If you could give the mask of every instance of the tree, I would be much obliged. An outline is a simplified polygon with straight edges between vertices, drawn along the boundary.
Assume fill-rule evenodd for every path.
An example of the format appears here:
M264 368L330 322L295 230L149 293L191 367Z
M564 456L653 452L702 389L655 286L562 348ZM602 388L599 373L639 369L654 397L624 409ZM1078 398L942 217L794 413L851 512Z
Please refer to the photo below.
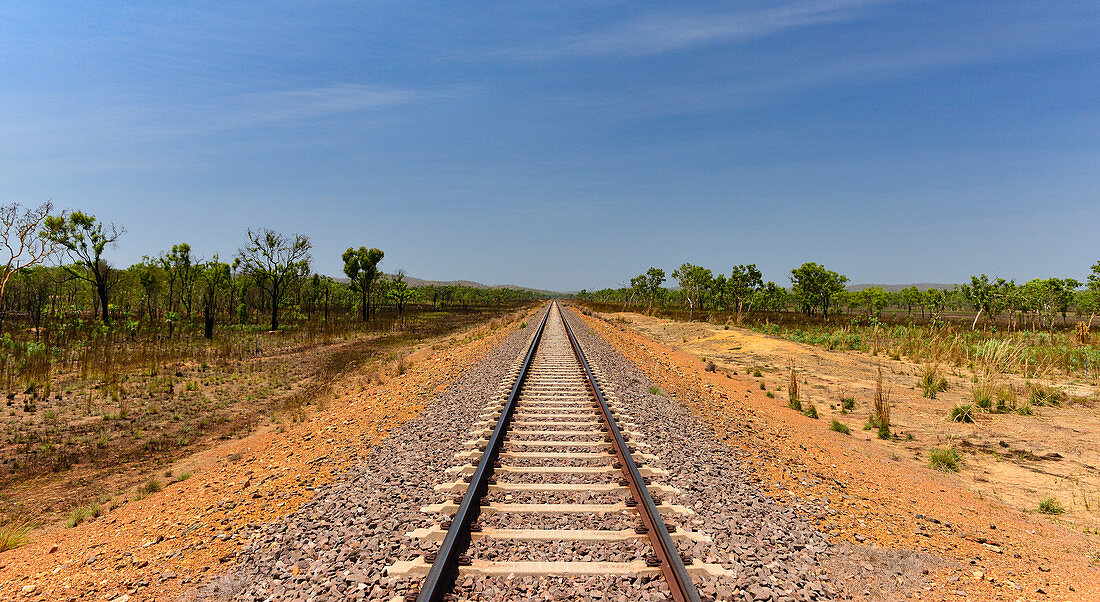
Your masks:
M78 211L69 215L49 216L44 220L43 236L49 241L64 248L73 265L65 266L66 271L73 277L91 284L95 289L101 311L101 317L104 324L110 325L109 304L109 293L117 279L115 271L101 256L107 245L114 245L125 230L112 224L106 226L93 216Z
M215 255L212 260L198 265L198 278L201 283L202 304L204 323L204 337L209 340L213 338L214 317L219 299L223 296L230 280L230 265L219 261L219 257Z
M1006 291L1009 287L1009 282L1000 277L995 281L991 281L987 275L981 273L980 277L972 275L970 284L961 286L960 292L974 308L978 310L972 325L972 331L984 312L988 320L992 321L997 315L1003 311L1006 303Z
M415 295L415 291L409 288L407 283L404 281L405 273L403 270L398 270L394 275L392 279L392 285L389 292L390 297L392 298L397 308L399 315L402 315L406 303Z
M1100 304L1100 261L1099 261L1091 267L1091 272L1087 277L1087 286L1092 295L1093 300L1088 325L1091 329L1092 322L1096 312L1097 305Z
M708 290L712 275L711 270L685 262L681 267L672 273L672 277L677 279L685 301L689 306L689 322L693 317L694 309L699 303L704 292Z
M190 319L194 289L201 268L193 261L189 244L181 243L172 246L170 252L162 256L159 260L166 274L169 288L169 311L174 311L181 305Z
M351 281L353 289L360 293L361 305L361 320L366 322L370 313L370 300L373 287L379 275L378 265L384 256L384 252L376 248L361 247L357 250L349 247L342 256L344 263L344 272Z
M907 308L908 317L912 318L913 306L922 304L922 293L914 286L904 288L900 293L900 298Z
M264 228L257 231L250 229L245 233L248 240L244 247L239 249L234 261L234 267L250 277L265 292L271 303L271 330L277 330L279 307L293 281L308 273L311 244L309 238L298 234L289 237L268 228Z
M820 305L824 319L828 319L828 309L835 304L835 298L843 289L849 278L834 271L829 270L813 262L807 262L798 268L792 269L790 277L794 293L798 299L804 312L811 316Z
M746 303L750 303L756 292L762 289L764 285L761 272L755 264L733 266L730 277L727 282L727 287L732 301L736 308L737 316L737 322L741 323L743 310Z
M868 316L877 316L882 309L887 306L889 299L888 294L880 287L868 287L854 294L854 298L857 299L860 306L864 307Z
M43 263L58 251L59 243L49 238L41 229L53 209L52 202L47 201L35 208L24 208L17 203L0 207L0 233L3 237L5 250L0 255L0 261L4 262L0 269L0 302L2 302L7 284L11 277L20 271Z

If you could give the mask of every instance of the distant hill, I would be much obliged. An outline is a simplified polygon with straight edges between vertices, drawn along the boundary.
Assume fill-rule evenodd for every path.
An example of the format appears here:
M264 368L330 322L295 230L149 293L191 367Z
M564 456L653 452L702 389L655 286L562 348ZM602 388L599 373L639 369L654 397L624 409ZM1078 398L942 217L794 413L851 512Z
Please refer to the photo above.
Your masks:
M877 286L885 291L892 292L900 291L911 286L913 286L922 291L931 288L935 289L950 290L954 288L955 284L931 283L916 283L912 284L855 284L847 286L846 290L854 292Z

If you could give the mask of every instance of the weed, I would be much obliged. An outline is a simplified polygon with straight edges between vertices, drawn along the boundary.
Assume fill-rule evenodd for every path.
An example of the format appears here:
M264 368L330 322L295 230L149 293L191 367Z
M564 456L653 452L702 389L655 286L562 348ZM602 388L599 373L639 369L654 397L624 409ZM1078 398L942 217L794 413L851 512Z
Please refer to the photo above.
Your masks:
M159 492L163 487L159 480L153 477L152 477L138 488L139 495L146 496Z
M789 374L788 395L791 407L796 407L801 410L801 402L799 392L799 385L794 363L792 358L789 368Z
M816 409L816 406L811 403L806 408L803 412L803 415L813 419L819 419L818 413Z
M182 472L184 473L180 473L175 479L175 482L182 482L190 478L192 473L188 472Z
M1046 497L1040 501L1038 508L1039 513L1051 515L1060 515L1064 513L1065 509L1059 501L1052 497Z
M29 521L21 520L13 520L0 527L0 552L2 552L20 547L29 541L29 535L37 526Z
M774 393L770 391L766 391L765 396L769 398L773 398L775 397Z
M760 391L761 390L765 390L767 389L766 384L764 381L760 381L759 384Z
M760 370L754 370L752 374L752 376L758 378L762 377L762 374Z
M845 424L833 419L830 424L829 429L833 431L847 435L851 435L851 429Z
M795 410L800 412L803 411L803 407L801 401L797 399L790 399L788 402L788 407Z
M970 423L974 422L972 414L973 406L968 404L964 405L956 405L951 411L948 416L951 421L955 422Z
M1033 415L1033 410L1030 402L1026 402L1019 406L1016 410L1017 414L1022 415Z
M948 384L946 380L941 374L938 364L925 364L922 369L920 379L918 385L922 392L923 397L935 400L936 394L947 390Z
M878 436L882 439L888 439L890 436L890 393L889 389L884 387L882 367L878 366L876 381L876 388L874 400L874 411L873 416L878 429Z
M521 329L525 329L528 325L526 321L522 321L519 327Z
M945 472L958 472L961 459L959 452L952 448L933 448L929 454L929 464L931 468Z
M1054 406L1066 401L1067 397L1065 393L1053 387L1047 386L1029 384L1029 403L1035 406Z
M93 502L74 509L70 514L65 524L67 528L72 528L89 519L99 517L102 513L102 509L98 503Z
M650 395L663 396L665 395L665 392L657 386L651 386L646 390Z

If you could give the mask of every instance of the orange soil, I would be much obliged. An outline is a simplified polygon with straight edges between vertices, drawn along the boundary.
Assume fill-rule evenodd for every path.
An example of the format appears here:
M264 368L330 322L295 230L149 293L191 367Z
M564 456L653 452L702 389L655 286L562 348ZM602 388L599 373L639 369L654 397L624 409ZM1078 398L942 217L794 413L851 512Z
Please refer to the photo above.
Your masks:
M301 423L266 427L247 437L202 452L173 465L174 475L190 471L192 476L142 500L130 502L90 522L68 530L56 524L33 533L30 545L0 554L0 599L51 600L156 600L175 599L213 575L225 570L242 542L226 537L249 524L271 523L292 512L312 496L312 489L323 485L347 469L395 427L414 417L428 402L516 327L515 323L495 330L485 326L445 337L406 358L409 366L403 376L391 365L381 385L356 374L339 384L326 409L310 413Z
M839 512L821 523L834 541L924 552L945 560L930 576L937 584L929 591L912 593L925 599L1028 600L1100 600L1100 573L1096 561L1100 554L1099 541L1040 515L1026 514L997 501L979 497L949 476L891 459L890 444L842 435L828 430L828 421L810 419L786 407L786 400L767 398L756 380L744 374L733 376L726 370L708 373L699 357L655 341L628 326L585 317L587 323L645 371L649 378L687 406L703 423L711 425L715 433L749 454L748 467L776 499L786 502L792 493L804 499L827 499ZM936 518L951 527L916 518L916 513ZM781 482L791 493L774 486Z

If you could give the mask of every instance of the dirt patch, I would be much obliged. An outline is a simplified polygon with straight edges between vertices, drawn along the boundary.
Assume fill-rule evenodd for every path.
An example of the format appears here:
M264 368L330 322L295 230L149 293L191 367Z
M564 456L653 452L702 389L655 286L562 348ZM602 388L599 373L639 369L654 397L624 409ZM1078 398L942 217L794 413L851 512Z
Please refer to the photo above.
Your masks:
M945 599L963 595L973 599L1095 599L1100 596L1100 571L1097 566L1100 538L1081 521L1091 520L1082 501L1065 520L1016 508L1004 492L974 486L987 475L984 461L1012 468L1030 463L1064 469L1071 461L1089 465L1087 450L1070 459L1078 443L1055 445L1057 435L1049 433L1050 446L1033 443L1026 433L1049 421L1064 424L1070 415L1087 424L1088 407L1042 408L1037 416L995 415L991 423L954 425L972 442L1005 440L1010 448L1031 452L998 461L986 453L964 451L963 473L946 475L927 468L926 448L962 443L943 434L946 410L957 402L948 397L925 401L915 389L914 364L856 354L833 352L736 329L704 324L673 323L631 313L586 320L673 396L712 427L719 436L740 450L770 496L793 503L800 499L827 499L837 511L819 525L836 540L879 550L864 578L853 572L854 596L891 599L883 575L906 581L914 570L906 564L913 553L936 561L915 564L935 584L918 590L922 598ZM894 420L901 441L880 441L872 431L860 430L869 410L875 372L880 362L895 396ZM805 398L815 403L822 417L814 420L786 407L786 365L794 357ZM840 393L857 397L855 412L840 414ZM852 436L827 430L833 418L850 422ZM1008 439L998 430L1017 423L1019 438ZM949 386L965 390L964 377L951 375ZM707 372L703 356L717 363L716 372ZM890 550L900 554L894 561L884 556ZM1053 484L1060 477L1041 475ZM847 566L830 567L844 574ZM1027 506L1039 503L1032 495Z

